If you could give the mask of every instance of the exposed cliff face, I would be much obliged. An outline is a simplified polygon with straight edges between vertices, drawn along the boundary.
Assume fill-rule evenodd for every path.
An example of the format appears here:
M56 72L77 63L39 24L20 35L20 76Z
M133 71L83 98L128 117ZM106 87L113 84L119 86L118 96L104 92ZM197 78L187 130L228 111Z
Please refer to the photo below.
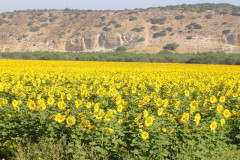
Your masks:
M174 42L180 45L176 52L182 53L191 52L216 51L222 50L231 53L240 53L240 16L234 16L230 14L222 15L214 11L208 11L201 13L187 11L183 12L179 10L163 10L157 8L141 11L137 10L129 11L125 10L120 12L109 11L101 12L83 12L55 11L45 11L25 12L0 14L0 52L15 52L38 51L58 51L63 52L67 51L74 52L114 51L118 46L126 46L130 51L140 53L156 53L160 51L165 44ZM176 19L180 14L184 18ZM207 15L212 15L210 19L206 18ZM229 30L229 33L223 33L224 30Z

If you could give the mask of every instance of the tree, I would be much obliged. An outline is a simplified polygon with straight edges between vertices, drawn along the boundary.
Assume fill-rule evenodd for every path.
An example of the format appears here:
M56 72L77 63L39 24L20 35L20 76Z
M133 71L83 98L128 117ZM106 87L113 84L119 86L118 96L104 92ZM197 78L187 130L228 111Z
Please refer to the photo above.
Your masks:
M174 50L179 47L179 45L175 43L170 43L166 45L162 48L164 49L169 50Z
M127 48L125 46L121 46L117 48L116 51L117 52L126 52Z

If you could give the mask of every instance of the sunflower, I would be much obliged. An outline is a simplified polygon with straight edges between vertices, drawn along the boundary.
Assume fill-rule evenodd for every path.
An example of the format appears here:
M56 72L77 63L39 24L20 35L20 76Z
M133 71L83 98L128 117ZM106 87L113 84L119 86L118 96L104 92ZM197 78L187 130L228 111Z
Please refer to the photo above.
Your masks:
M222 118L220 121L220 122L222 126L222 128L225 124L225 119Z
M231 112L227 109L225 109L224 112L224 117L228 118L231 117Z
M149 127L150 126L152 125L154 120L154 116L150 116L146 118L145 122L145 126Z
M67 124L71 126L75 124L76 121L74 117L70 115L71 116L68 116L67 120Z
M199 125L201 118L200 114L198 112L195 117L195 120L194 120L196 124L196 126Z
M217 122L213 121L210 125L210 128L214 133L217 127Z
M145 140L149 138L149 136L148 132L144 132L146 131L142 132L141 136L143 140Z
M163 113L164 109L163 108L159 108L158 113L158 114L160 117Z
M181 117L182 122L187 122L189 119L189 113L183 113L182 118Z
M55 121L59 123L61 123L65 120L65 116L64 116L59 113L55 116Z

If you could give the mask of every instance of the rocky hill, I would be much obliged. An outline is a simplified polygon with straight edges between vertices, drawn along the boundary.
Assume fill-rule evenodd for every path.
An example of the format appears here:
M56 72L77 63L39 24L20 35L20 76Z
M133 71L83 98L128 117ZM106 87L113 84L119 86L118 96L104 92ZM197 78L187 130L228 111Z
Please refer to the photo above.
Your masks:
M35 10L8 12L0 14L0 52L16 52L39 51L55 51L66 52L64 51L79 52L112 51L121 46L126 46L129 51L139 53L158 53L167 43L176 43L180 45L175 51L179 53L190 53L209 51L225 51L229 53L240 53L240 7L224 4L200 4L196 5L183 5L153 8L144 9L126 10L114 11L108 10L104 11L82 10L72 10L67 8L64 10Z

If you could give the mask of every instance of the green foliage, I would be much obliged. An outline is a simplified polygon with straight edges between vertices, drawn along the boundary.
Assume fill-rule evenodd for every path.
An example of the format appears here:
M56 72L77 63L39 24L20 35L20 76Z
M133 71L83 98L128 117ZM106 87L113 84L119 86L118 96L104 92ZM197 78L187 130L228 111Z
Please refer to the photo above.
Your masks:
M32 27L28 30L31 32L36 32L40 30L40 27L38 26L34 26L36 27Z
M121 24L115 24L114 27L116 28L120 28L121 26Z
M230 30L223 30L222 33L225 34L229 34L230 32Z
M60 17L56 16L53 16L55 17L52 17L48 20L51 22L53 22Z
M48 26L48 23L43 23L45 24L41 24L41 28Z
M112 30L112 28L106 27L105 28L104 26L103 31L106 31L107 32Z
M145 29L145 27L141 27L139 28L134 28L130 31L141 32Z
M190 24L185 27L189 29L189 30L194 29L202 29L202 26L201 25L194 22Z
M58 33L59 38L60 37L64 35L65 34L67 33L65 32L62 32Z
M179 16L175 16L175 18L176 20L180 20L184 19L185 16L183 15L177 15Z
M27 23L28 26L32 26L34 22L32 21L31 21Z
M129 19L129 21L133 21L137 20L137 18L132 16L130 16Z
M166 31L172 32L173 30L173 28L172 27L168 27L167 26Z
M118 52L98 53L100 52L92 53L70 53L37 52L13 53L15 52L5 53L0 53L0 58L7 59L21 59L44 60L70 60L93 61L109 61L138 62L162 62L183 63L188 63L211 64L223 64L236 65L240 65L240 54L227 54L223 52L219 52L215 53L213 52L209 52L193 54L174 54L168 50L163 50L156 54L141 54L127 53L125 49L117 53Z
M117 52L126 52L127 50L128 49L124 46L121 46L117 48L116 51Z
M169 50L174 50L179 47L179 45L175 43L170 43L166 45L162 48L164 49Z
M222 25L226 25L227 23L228 22L223 22Z
M106 18L106 16L101 16L100 18L103 22Z
M106 25L106 23L102 22L104 23L101 23L95 26L95 27L100 28Z
M43 17L39 19L40 22L44 22L48 21L48 18L47 17Z
M212 14L208 14L205 16L207 19L211 19L212 18Z
M167 19L166 17L162 17L164 18L154 19L150 19L151 24L164 24Z
M4 24L8 24L9 22L3 19L0 19L0 25Z
M153 34L153 38L155 38L162 37L167 35L166 32L166 30L162 30L164 31L158 32Z
M152 26L151 27L152 30L156 30L158 27L154 25Z
M143 37L139 39L138 38L137 42L141 42L145 41L145 38Z
M187 36L186 38L187 40L191 40L192 38L192 36Z
M108 24L108 26L112 24L117 24L117 21L113 20L111 20Z

